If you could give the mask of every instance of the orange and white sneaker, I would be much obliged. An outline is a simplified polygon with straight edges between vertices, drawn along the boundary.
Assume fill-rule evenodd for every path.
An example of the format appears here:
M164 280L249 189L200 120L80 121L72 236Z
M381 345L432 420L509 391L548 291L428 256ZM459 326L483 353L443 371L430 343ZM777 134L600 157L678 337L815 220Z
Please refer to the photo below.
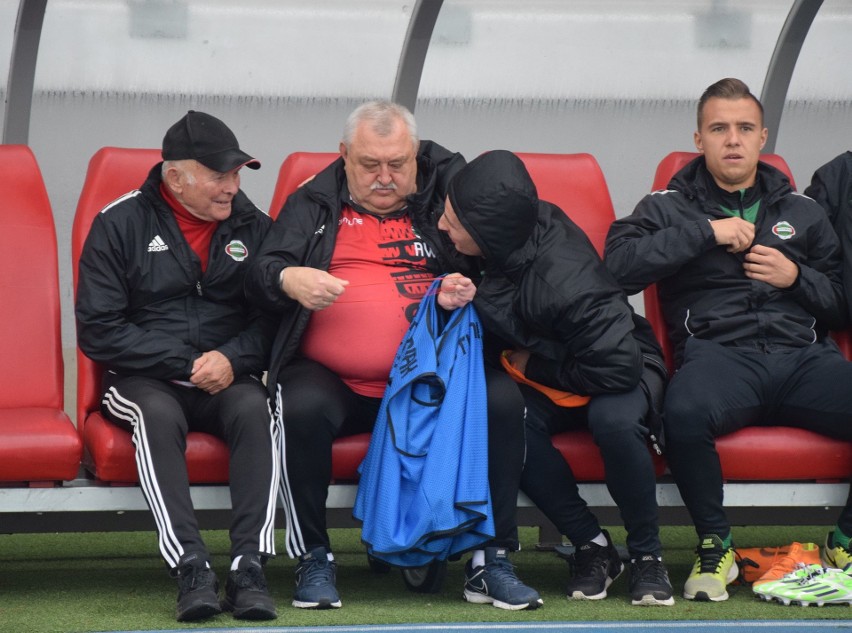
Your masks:
M787 549L787 553L776 558L768 569L757 579L753 581L753 586L758 586L772 581L779 580L794 570L802 564L806 565L821 565L819 546L813 543L805 543L793 542Z

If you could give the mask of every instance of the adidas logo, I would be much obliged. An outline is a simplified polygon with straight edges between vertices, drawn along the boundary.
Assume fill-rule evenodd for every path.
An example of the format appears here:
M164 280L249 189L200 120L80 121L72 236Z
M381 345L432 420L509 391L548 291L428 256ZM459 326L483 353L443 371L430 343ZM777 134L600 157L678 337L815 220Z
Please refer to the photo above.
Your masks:
M151 241L148 246L148 252L156 252L165 251L169 250L169 248L158 234Z

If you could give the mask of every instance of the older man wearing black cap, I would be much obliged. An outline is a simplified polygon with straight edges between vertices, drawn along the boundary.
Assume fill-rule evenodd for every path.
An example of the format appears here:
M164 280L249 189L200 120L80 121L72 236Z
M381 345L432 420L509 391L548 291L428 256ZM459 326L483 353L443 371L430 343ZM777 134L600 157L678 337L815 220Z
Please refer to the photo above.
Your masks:
M167 131L162 145L163 162L154 166L142 186L111 203L95 218L80 258L76 311L79 345L85 354L105 367L101 408L108 420L132 432L141 486L156 522L160 552L178 585L177 620L200 620L227 610L240 619L273 619L277 614L263 574L263 563L275 553L273 527L279 468L274 449L277 434L260 377L266 366L274 323L244 301L243 278L271 222L239 189L241 167L260 168L259 162L241 150L234 134L219 118L191 110ZM224 438L230 449L230 481L233 515L230 531L232 561L221 606L218 597L218 583L194 515L184 453L188 431L203 431Z

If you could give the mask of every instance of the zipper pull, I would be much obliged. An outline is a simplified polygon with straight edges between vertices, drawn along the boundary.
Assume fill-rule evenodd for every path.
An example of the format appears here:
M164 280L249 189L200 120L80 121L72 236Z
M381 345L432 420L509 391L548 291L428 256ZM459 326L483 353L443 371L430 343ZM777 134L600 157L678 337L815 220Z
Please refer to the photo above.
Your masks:
M203 296L202 288L200 280L199 279L196 283L196 288L198 296Z

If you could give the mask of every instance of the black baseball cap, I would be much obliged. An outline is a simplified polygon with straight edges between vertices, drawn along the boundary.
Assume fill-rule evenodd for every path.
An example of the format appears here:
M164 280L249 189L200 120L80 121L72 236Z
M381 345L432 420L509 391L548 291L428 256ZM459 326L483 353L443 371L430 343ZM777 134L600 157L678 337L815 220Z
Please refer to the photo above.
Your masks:
M253 169L260 169L260 162L242 151L234 134L221 120L206 113L191 110L168 130L163 138L162 154L163 160L178 160L193 159L216 172L225 173L243 165Z

